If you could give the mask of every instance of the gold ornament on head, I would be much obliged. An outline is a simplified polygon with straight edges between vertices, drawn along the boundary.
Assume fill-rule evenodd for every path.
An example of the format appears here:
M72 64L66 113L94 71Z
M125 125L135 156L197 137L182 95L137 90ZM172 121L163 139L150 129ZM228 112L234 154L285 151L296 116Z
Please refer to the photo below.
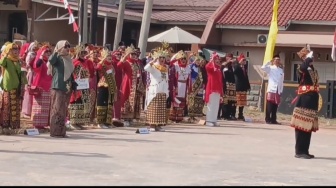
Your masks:
M130 54L135 53L135 49L132 43L128 48L127 46L127 49L125 51L126 54Z
M177 54L176 59L179 60L177 59L187 58L186 53L185 55L185 51L184 53L181 49Z
M111 55L109 49L108 48L104 48L101 50L101 54L100 54L102 59L104 59L108 56Z
M83 51L87 51L85 50L85 46L81 44L79 46L78 44L75 48L75 53L76 55Z

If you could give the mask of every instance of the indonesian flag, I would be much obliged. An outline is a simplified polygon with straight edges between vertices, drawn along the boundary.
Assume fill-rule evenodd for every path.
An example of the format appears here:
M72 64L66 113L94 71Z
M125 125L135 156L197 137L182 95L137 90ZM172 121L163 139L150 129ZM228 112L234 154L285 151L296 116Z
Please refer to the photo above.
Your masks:
M69 16L69 23L67 24L73 24L75 21L75 19L72 13L70 13Z
M65 9L67 9L69 5L68 0L61 0L64 4Z
M335 27L334 38L332 48L331 57L333 61L336 61L336 29Z
M74 32L78 32L79 30L79 28L76 22L73 22L73 30Z

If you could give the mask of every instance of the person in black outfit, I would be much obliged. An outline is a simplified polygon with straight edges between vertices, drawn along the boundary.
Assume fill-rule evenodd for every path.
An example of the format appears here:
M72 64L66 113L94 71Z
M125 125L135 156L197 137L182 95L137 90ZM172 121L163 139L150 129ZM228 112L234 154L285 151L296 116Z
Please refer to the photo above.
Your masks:
M316 132L319 128L318 121L318 115L317 117L319 102L319 79L317 71L313 65L313 52L309 50L309 46L308 48L304 48L298 53L299 57L304 61L297 69L298 73L298 78L299 86L297 92L297 96L294 100L296 103L291 121L291 127L295 128L295 138L296 142L295 147L295 157L297 158L310 159L315 157L309 153L309 150L312 132Z
M236 88L237 103L238 111L238 120L246 121L245 120L245 118L243 114L244 106L248 105L247 104L247 93L250 89L250 85L247 71L246 66L246 60L244 55L242 53L237 59L237 61L234 66L233 72L234 72Z
M237 120L235 116L236 112L236 93L235 76L233 70L233 65L232 67L233 61L233 54L229 53L226 57L226 61L224 70L223 70L226 83L225 84L226 89L225 92L225 98L226 96L225 102L226 100L224 108L225 110L224 118L228 120Z

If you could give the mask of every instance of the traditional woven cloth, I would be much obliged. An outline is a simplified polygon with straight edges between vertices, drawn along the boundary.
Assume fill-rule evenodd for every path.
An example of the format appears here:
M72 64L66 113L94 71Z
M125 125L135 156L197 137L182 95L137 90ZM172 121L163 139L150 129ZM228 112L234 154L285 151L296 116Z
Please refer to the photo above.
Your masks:
M292 127L299 129L306 132L311 132L311 131L315 132L319 129L318 124L318 120L317 111L298 107L295 107L294 109L292 118L290 123Z
M2 98L2 102L0 102L1 105L2 103L2 106L0 106L0 126L4 128L7 128L16 129L20 128L20 119L21 105L21 101L19 97L18 96L17 90L12 90L8 92L4 91L3 90Z
M267 95L267 101L268 101L275 104L280 104L280 95L278 93L274 93L268 92Z
M100 124L112 124L112 118L113 110L113 106L109 100L109 92L108 88L104 87L100 87L98 88L97 103L97 123Z
M53 136L65 136L66 134L66 129L65 124L67 112L67 107L69 103L70 97L70 93L66 93L62 91L52 89L51 92L51 101L50 120L50 135Z
M169 119L172 121L182 121L184 116L184 107L186 106L186 102L185 98L180 97L176 97L181 103L177 107L173 105L172 106L172 110L171 108Z
M203 116L203 112L204 102L203 97L197 96L189 96L188 101L188 115L191 117L201 117Z
M246 106L247 104L247 92L236 91L237 100L237 104L238 108L240 106Z
M167 101L165 93L158 93L154 98L149 104L147 108L146 117L146 123L150 125L162 125L166 124L166 115L167 117L166 110L166 101Z
M173 121L182 121L184 116L184 108L177 107L173 107L170 112L170 116L169 119Z
M85 124L90 123L90 104L91 106L90 99L90 90L88 89L83 89L85 90L81 90L81 100L71 104L69 106L70 123L75 125L78 124Z
M140 69L140 67L136 64L131 64L132 72L132 84L129 98L125 102L124 107L121 109L122 113L122 119L130 120L133 119L140 119L140 116L141 108L143 105L143 96L145 92L145 88L143 83L141 77L138 78L138 73Z
M235 101L233 102L237 101L236 88L236 87L235 83L231 83L227 82L226 85L227 89L226 87L227 92L226 90L226 96L228 101Z
M36 128L41 128L45 127L49 125L50 106L51 100L50 102L51 97L50 95L50 91L43 91L42 89L41 94L41 96L37 97L33 96L33 102L31 119L33 122L33 126Z

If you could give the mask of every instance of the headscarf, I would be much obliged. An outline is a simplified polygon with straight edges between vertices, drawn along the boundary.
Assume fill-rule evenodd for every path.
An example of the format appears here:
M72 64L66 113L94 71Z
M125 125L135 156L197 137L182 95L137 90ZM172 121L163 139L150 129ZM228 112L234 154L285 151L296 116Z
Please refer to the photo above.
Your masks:
M30 45L30 43L26 43L21 47L20 52L20 58L25 61L28 49Z
M27 50L27 56L25 60L26 64L30 66L31 67L33 66L34 60L36 56L36 52L34 50L37 46L37 42L34 42L30 43L30 44Z
M69 54L67 55L65 55L61 53L59 53L59 55L62 59L64 63L64 81L67 81L71 76L74 70L74 66L72 62L72 60ZM57 43L54 49L54 53L57 53L60 49L64 47L66 43L70 43L66 40L62 40L58 42ZM48 69L47 73L48 75L52 75L52 66L49 61L47 64Z
M37 68L36 65L39 59L41 59L45 62L49 61L47 60L49 59L44 59L44 57L42 57L45 51L49 50L51 49L47 46L45 46L41 47L38 51L37 50L36 57L33 64L33 68Z
M13 43L9 43L11 44L7 44L5 49L3 53L4 53L5 57L7 54L7 58L14 62L18 62L19 60L19 55L14 56L10 51L11 50L15 47L18 48L18 45Z

